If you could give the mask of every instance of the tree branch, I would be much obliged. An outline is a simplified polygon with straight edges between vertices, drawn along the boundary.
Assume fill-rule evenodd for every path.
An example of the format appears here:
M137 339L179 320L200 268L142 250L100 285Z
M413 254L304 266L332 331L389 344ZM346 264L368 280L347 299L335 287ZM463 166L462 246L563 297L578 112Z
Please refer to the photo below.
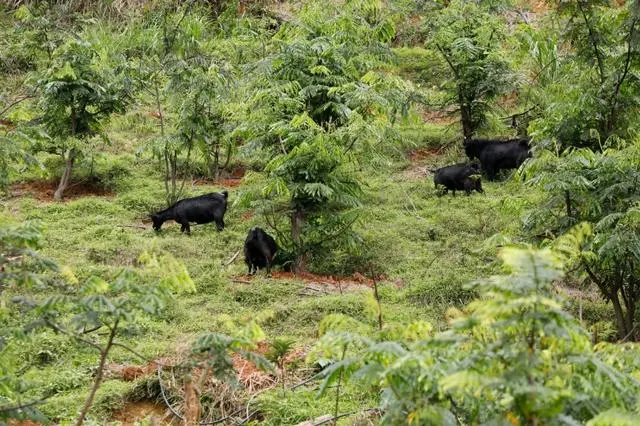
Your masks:
M613 124L613 119L617 106L618 100L617 98L620 91L621 87L625 80L628 74L630 68L632 52L632 40L634 33L637 21L634 17L629 30L628 45L624 69L622 74L618 80L615 87L614 92L611 98L611 107L609 121L607 130L610 131Z
M51 396L46 396L36 400L31 401L26 403L19 404L12 406L0 406L0 414L13 412L14 411L24 410L24 409L33 407L45 401L53 395L49 395Z
M452 63L442 47L438 44L436 44L437 49L440 51L446 61L457 79L459 79L459 74L457 70Z
M35 96L29 95L25 95L23 96L18 98L9 104L1 111L0 112L0 117L2 117L5 113L18 104L22 102L27 99L33 98Z
M591 43L594 50L599 70L601 83L604 84L606 78L603 59L599 48L598 43L596 36L595 31L591 22L588 17L586 12L584 8L583 0L578 0L577 4L583 17L584 22L587 27Z

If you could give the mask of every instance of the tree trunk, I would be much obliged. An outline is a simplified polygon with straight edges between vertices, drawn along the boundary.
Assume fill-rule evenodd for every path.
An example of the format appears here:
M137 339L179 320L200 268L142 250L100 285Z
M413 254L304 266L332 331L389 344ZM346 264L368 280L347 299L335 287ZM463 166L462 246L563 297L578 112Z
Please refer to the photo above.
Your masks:
M72 148L67 155L67 157L65 160L65 168L60 180L58 187L54 194L54 200L59 202L62 198L64 192L68 186L71 178L73 166L75 158L75 152Z
M194 383L189 379L184 383L185 401L184 426L198 426L200 419L200 409L201 411L199 394Z
M567 217L572 217L571 200L570 192L567 189L565 192L565 197L566 211Z
M232 146L229 142L229 144L227 144L226 157L226 159L224 164L222 168L226 170L228 170L228 169L232 154Z
M82 426L92 404L96 393L102 382L105 364L109 352L112 346L117 331L118 321L116 320L110 333L106 346L101 352L100 362L92 388L86 400L75 426Z
M637 332L634 332L635 324L635 320L636 300L633 300L633 297L631 297L630 300L625 299L626 317L627 334L623 337L630 341L636 341L635 337L637 334Z
M220 148L219 144L215 144L214 155L214 178L216 182L218 181L219 177L219 152Z
M306 267L305 263L306 263L305 255L302 240L302 234L301 236L303 221L303 212L295 208L291 218L291 231L292 239L296 252L296 258L294 268L294 272L298 273L304 271Z
M470 139L475 132L474 126L473 125L471 108L469 104L465 99L462 92L462 88L458 87L458 101L460 108L461 117L461 121L463 129L463 135L465 140Z
M618 328L618 334L620 339L624 339L628 334L630 330L627 329L625 317L622 307L620 303L619 297L617 291L611 295L610 299L612 303L616 320L617 330Z

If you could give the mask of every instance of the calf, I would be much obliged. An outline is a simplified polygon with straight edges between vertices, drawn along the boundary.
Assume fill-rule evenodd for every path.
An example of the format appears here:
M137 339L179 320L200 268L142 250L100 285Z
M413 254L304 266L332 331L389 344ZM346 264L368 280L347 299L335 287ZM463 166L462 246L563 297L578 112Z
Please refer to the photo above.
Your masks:
M181 225L181 232L190 233L190 222L198 224L205 224L215 221L217 230L221 232L224 228L224 223L223 219L226 211L227 205L228 192L224 191L221 193L211 193L192 198L183 199L166 209L151 215L153 223L153 227L156 231L160 230L163 223L169 220L173 220Z
M489 180L495 180L497 173L503 169L517 169L527 158L531 157L530 147L528 138L519 138L505 141L482 139L468 139L464 141L465 154L472 160L476 157L480 162L482 170L486 173Z
M245 263L248 265L248 274L256 273L258 269L266 267L267 271L267 274L270 274L270 270L277 247L275 240L262 229L257 227L250 230L245 240L244 247Z
M473 163L460 163L453 165L444 167L434 171L434 185L437 189L439 185L444 186L444 194L448 193L448 190L452 190L455 197L455 190L464 190L468 196L474 190L481 193L484 192L482 188L479 176L473 176L478 174L478 165Z

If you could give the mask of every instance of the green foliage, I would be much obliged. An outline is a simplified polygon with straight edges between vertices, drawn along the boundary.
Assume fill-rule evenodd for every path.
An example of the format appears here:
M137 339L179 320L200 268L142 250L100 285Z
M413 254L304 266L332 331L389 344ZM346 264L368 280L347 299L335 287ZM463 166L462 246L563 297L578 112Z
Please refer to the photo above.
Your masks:
M509 422L519 424L571 424L587 421L613 407L621 407L629 413L637 405L638 380L612 363L597 347L592 347L585 331L576 320L562 310L552 291L552 283L562 276L560 262L553 252L504 249L502 258L510 275L498 276L476 285L482 296L468 307L469 314L455 319L450 330L414 341L373 341L343 334L329 334L320 342L322 347L338 350L350 344L362 348L341 361L335 361L324 372L323 390L340 376L358 378L370 386L382 388L381 405L385 413L381 421L386 424L410 423L423 424L500 424Z
M140 257L150 270L139 273L123 270L109 282L94 275L78 286L78 280L70 270L61 267L58 280L43 280L40 276L43 270L58 271L58 267L36 253L41 233L37 225L29 224L21 228L1 228L0 233L0 270L3 285L19 286L23 291L33 286L40 292L49 292L54 289L59 292L46 296L15 295L12 300L23 307L23 314L27 320L5 329L0 337L0 350L4 349L6 340L15 345L15 339L25 339L25 333L32 333L41 328L48 328L73 340L99 350L101 358L93 388L86 401L80 417L80 424L89 410L104 373L105 362L111 348L120 344L114 340L127 330L136 328L136 321L145 316L157 316L173 298L174 293L195 290L194 285L185 268L169 256L157 257L150 253ZM8 408L2 407L1 415L22 416L23 412L20 395L28 386L12 376L16 367L12 362L12 358L8 357L7 364L0 364L0 368L7 373L1 383L0 401L7 402ZM57 384L52 382L44 390L43 399L59 393L77 387L78 379ZM108 329L107 343L101 343L100 338L90 334L102 329ZM27 415L39 401L25 405ZM42 351L43 363L53 355ZM162 278L153 283L154 270ZM17 288L12 289L20 295Z
M348 2L341 10L321 8L318 4L310 4L301 11L300 22L285 24L274 38L274 53L267 58L268 68L260 62L256 77L251 86L256 93L250 99L247 121L252 125L240 127L237 132L249 137L251 146L260 147L269 155L266 170L266 181L260 193L247 194L244 200L269 217L270 226L276 230L281 246L296 255L294 270L304 269L310 253L317 254L327 246L336 246L337 240L344 245L355 247L355 237L350 231L356 218L361 189L353 169L356 153L371 157L375 152L374 145L390 135L388 124L396 115L407 110L409 103L408 86L398 79L378 72L374 69L391 55L386 43L394 36L393 22L384 15L378 1ZM284 213L290 218L290 232L282 231L277 221Z
M123 77L122 70L113 69L108 71L98 69L99 59L95 51L88 43L69 38L52 52L51 62L47 69L42 71L35 84L35 88L40 95L39 105L45 130L49 136L35 149L58 155L65 159L66 166L54 198L60 200L71 178L73 164L77 157L81 156L87 145L87 138L100 132L102 123L114 112L122 112L129 101L129 87L127 79Z
M37 250L41 242L41 225L37 223L28 223L22 226L12 226L0 223L0 297L5 290L17 287L34 287L40 290L44 289L45 285L42 279L42 274L49 271L58 272L58 267L55 263L39 254ZM38 401L26 403L20 397L22 392L29 387L29 383L21 377L17 377L12 374L13 368L10 357L0 356L0 421L12 418L23 419L43 419L36 406ZM11 344L13 340L22 339L22 334L17 330L4 330L0 337L0 355L6 351L6 346ZM3 308L0 312L0 321L5 322L6 313Z
M470 138L480 129L487 124L487 115L492 107L491 103L498 96L508 92L513 81L510 68L500 47L505 38L504 24L500 18L490 12L490 8L481 3L462 1L452 1L444 8L437 10L427 24L432 34L428 44L439 51L448 65L452 77L443 85L448 95L447 104L457 106L461 119L464 138Z
M544 205L531 213L527 222L530 228L538 235L565 231L575 225L571 232L560 238L555 242L577 268L577 273L585 276L598 287L603 296L612 303L620 338L629 338L634 331L636 322L636 305L640 297L640 283L637 279L640 263L638 231L638 201L640 194L637 182L640 177L637 168L640 152L636 143L621 149L610 149L595 153L588 149L572 150L560 157L545 152L533 163L530 169L535 175L529 182L543 187L549 195Z
M42 225L34 222L29 222L22 226L7 226L1 223L0 232L0 296L7 287L19 286L23 285L42 288L44 284L41 279L41 272L46 271L58 271L56 264L40 255L37 250L40 245Z
M639 11L636 2L626 2L622 7L610 2L574 0L558 2L558 17L562 26L567 27L562 41L571 43L572 48L557 57L558 61L552 63L552 69L560 69L551 81L545 82L539 100L545 107L545 113L533 127L541 139L557 140L562 147L573 146L601 149L615 143L616 139L634 137L637 131L630 112L637 107L637 95L640 88L637 76L638 62L637 46L639 38L638 27Z

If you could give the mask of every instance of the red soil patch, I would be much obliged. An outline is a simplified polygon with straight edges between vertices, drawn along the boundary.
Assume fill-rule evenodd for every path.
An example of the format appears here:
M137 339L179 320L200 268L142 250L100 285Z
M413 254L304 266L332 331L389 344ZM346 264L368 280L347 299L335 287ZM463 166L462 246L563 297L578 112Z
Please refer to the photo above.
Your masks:
M255 213L248 211L250 212L247 212L243 213L240 217L242 220L247 221L253 218L254 214Z
M299 280L306 283L315 284L326 285L338 288L345 288L349 286L364 287L373 287L373 280L364 276L356 271L351 277L341 276L326 276L318 275L307 272L297 273L277 271L272 271L271 279L292 280ZM253 277L244 275L235 278L244 281L248 281ZM387 278L383 276L378 276L377 278L379 281Z
M12 130L15 128L15 124L11 121L6 119L0 119L0 126L3 126L10 130Z
M160 120L158 119L162 118L162 114L156 111L152 111L148 113L148 116Z
M276 378L272 375L259 369L252 363L242 358L239 354L235 353L232 357L233 367L237 374L239 380L244 386L246 390L252 393L277 384ZM284 365L286 366L297 361L304 360L306 356L306 351L301 346L288 353L284 358ZM271 350L269 343L265 341L261 341L257 343L258 348L251 351L264 356Z
M198 186L207 185L219 185L225 187L237 187L242 184L242 179L238 178L218 179L219 180L204 178L194 180L193 184Z
M447 125L451 124L458 120L458 118L450 112L445 110L424 110L420 113L424 121L429 123Z
M440 154L443 148L444 147L433 146L431 147L419 148L408 153L409 159L411 163L410 167L402 172L403 177L409 179L420 179L430 175L429 168L426 164L432 159Z
M512 92L507 94L501 97L499 101L500 104L504 109L509 110L513 109L517 106L518 102L518 93L514 91Z
M414 164L419 163L423 163L427 160L440 155L443 147L437 146L430 146L428 147L418 148L409 152L408 154L410 161Z
M245 169L241 166L236 166L230 171L222 171L221 176L216 182L216 180L204 177L199 178L194 181L194 185L221 185L225 187L236 187L240 185L245 174Z
M545 12L550 9L550 5L548 4L546 0L538 0L530 3L530 5L532 12L537 13Z
M9 426L41 426L41 423L36 422L31 420L9 420L8 423Z
M15 197L31 196L39 201L48 202L53 201L53 197L58 185L58 181L32 181L28 182L17 183L10 186L10 192ZM106 189L95 186L88 182L72 182L65 191L63 197L64 201L90 196L114 196L113 192Z
M178 424L177 419L174 419L167 407L161 404L148 401L141 401L137 402L132 402L125 404L124 408L116 413L114 414L113 420L120 421L125 426L132 426L138 422L147 418L151 417L151 424L164 425L171 425Z
M125 381L133 381L138 378L155 372L157 368L157 364L154 362L148 362L147 365L138 365L108 364L105 368L105 378L117 379Z
M296 279L308 282L314 282L334 285L337 286L343 283L346 284L352 283L365 284L369 286L373 286L373 281L364 277L360 274L356 273L351 277L347 277L321 276L306 272L296 274L288 272L273 272L271 277L278 279Z

